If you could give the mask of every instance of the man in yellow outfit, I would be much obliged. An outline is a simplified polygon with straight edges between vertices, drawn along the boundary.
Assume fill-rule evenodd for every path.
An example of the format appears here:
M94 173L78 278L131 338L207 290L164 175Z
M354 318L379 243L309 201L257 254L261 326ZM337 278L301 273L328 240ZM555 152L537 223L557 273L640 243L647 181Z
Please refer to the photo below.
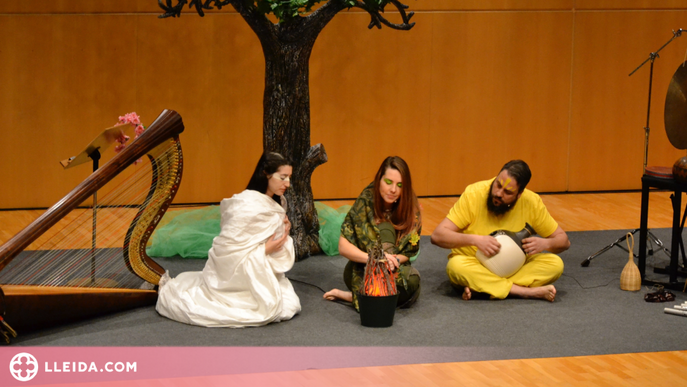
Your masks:
M510 295L526 298L539 298L554 302L557 289L551 284L563 274L563 261L556 254L569 249L570 242L566 234L548 212L539 195L525 188L532 176L528 166L523 160L514 160L505 164L496 178L469 185L444 220L440 223L431 236L432 244L451 249L446 270L452 285L463 288L463 299L470 300L473 291L490 294L494 298L502 299ZM488 234L498 230L519 231L525 227L525 223L529 223L538 235L522 239L522 247L526 255L525 264L514 274L507 278L500 277L483 266L475 256L478 249L487 257L495 256L502 248L497 239Z

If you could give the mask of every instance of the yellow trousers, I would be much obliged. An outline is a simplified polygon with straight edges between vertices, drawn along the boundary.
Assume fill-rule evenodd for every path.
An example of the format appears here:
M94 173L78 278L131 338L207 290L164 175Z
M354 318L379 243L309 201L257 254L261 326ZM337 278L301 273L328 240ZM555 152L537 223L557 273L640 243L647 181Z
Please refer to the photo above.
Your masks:
M467 287L475 291L489 294L494 298L503 299L507 297L513 284L526 287L536 287L551 284L562 275L564 267L563 261L557 255L549 253L542 253L529 256L520 270L508 278L503 278L494 274L479 262L475 256L465 256L457 255L450 258L447 265L446 270L450 280L454 286Z

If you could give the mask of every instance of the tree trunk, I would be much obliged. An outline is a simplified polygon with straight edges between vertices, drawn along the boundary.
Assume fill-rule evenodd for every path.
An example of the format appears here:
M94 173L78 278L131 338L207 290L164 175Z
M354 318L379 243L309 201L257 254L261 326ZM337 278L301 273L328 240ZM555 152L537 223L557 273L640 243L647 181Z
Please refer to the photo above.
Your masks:
M263 150L268 151L275 151L291 159L293 168L291 188L285 193L289 204L287 213L292 225L291 234L294 240L295 253L298 260L322 252L319 243L319 223L314 205L311 184L311 177L316 167L328 161L324 147L320 144L310 146L309 64L309 59L317 37L322 30L335 15L346 7L345 2L338 0L328 1L308 17L297 17L285 22L274 24L270 21L254 7L248 6L241 0L233 0L231 3L257 35L261 43L265 60L265 86L263 102Z
M314 206L311 185L311 177L315 168L327 161L327 155L321 143L310 147L309 66L309 58L317 36L336 14L346 8L357 7L367 11L373 17L367 28L384 25L398 29L411 29L414 23L408 24L412 12L406 16L405 6L397 0L368 2L335 0L321 0L313 3L324 3L308 16L290 15L276 24L272 23L253 1L237 0L209 0L205 1L192 1L189 6L195 5L198 13L203 17L203 9L212 9L212 4L219 9L230 3L244 19L260 40L265 58L266 67L263 106L263 151L275 151L290 158L294 169L291 181L291 187L286 194L289 205L287 213L292 224L291 234L293 238L297 258L301 259L321 252L319 245L319 224ZM393 4L402 14L403 24L390 23L381 14L388 3ZM166 6L160 2L160 6L166 11L163 17L179 16L187 0L178 0L177 5L172 7L169 0Z
M265 151L275 151L291 159L293 167L291 186L286 195L289 204L287 213L292 225L292 233L296 255L299 260L322 251L319 245L319 223L314 205L311 184L311 177L316 167L327 161L327 155L321 143L310 147L309 65L309 58L316 37L305 38L301 29L299 39L286 42L282 38L277 42L273 41L267 46L263 44L265 56L266 68L264 101L264 114L263 143Z

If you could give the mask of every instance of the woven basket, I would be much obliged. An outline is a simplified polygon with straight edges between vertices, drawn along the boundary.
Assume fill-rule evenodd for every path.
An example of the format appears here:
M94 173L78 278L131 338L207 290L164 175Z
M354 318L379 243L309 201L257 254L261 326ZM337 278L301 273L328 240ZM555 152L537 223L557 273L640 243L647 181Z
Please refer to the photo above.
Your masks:
M621 274L620 279L620 289L628 291L637 291L641 289L641 278L639 270L637 266L634 262L633 255L634 241L632 233L628 233L626 240L628 245L629 255L628 263L625 266Z

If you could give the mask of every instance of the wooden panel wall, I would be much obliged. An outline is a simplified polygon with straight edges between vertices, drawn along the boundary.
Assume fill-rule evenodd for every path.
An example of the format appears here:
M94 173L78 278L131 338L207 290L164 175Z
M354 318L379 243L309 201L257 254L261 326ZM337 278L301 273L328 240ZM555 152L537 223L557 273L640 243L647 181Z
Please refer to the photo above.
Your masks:
M514 157L528 160L535 174L530 187L538 191L581 191L637 189L640 185L649 72L648 64L631 77L627 75L672 36L671 30L687 26L687 4L677 0L437 0L409 2L416 25L410 32L368 29L369 16L356 10L341 12L325 29L316 44L311 60L312 143L324 143L330 161L316 170L312 180L316 199L355 197L371 179L383 157L396 153L410 163L418 195L458 195L468 183L493 176L504 162ZM262 147L262 99L264 62L258 40L232 8L200 17L190 10L180 18L160 20L156 0L130 0L115 2L26 0L0 3L0 163L0 208L47 207L61 197L90 173L87 165L64 171L57 162L75 154L103 129L112 125L121 114L136 110L148 124L166 107L180 112L188 130L181 136L186 159L184 178L177 202L215 202L244 188ZM670 165L685 152L671 147L662 124L666 88L678 65L685 60L687 36L674 40L655 62L652 101L649 164Z
M634 189L639 187L644 154L645 132L649 92L650 62L645 65L631 76L628 75L672 37L671 30L686 26L687 12L680 11L612 12L580 12L576 14L573 54L573 86L571 109L569 190L597 190ZM675 40L659 53L660 57L654 63L651 108L648 165L671 165L685 153L672 147L668 140L664 123L664 111L667 89L673 74L686 58L687 40L687 35Z

